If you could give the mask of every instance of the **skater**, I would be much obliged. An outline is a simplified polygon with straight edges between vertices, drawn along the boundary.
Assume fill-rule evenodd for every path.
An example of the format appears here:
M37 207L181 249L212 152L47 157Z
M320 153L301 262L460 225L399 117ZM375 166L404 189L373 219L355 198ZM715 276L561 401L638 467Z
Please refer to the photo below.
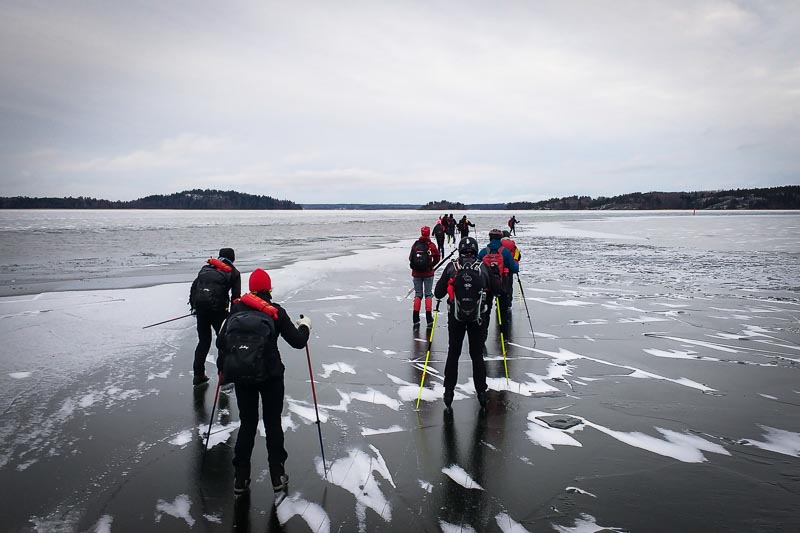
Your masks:
M458 229L460 233L461 240L469 236L469 227L475 227L475 224L469 221L466 215L463 215L461 220L458 223Z
M511 252L512 258L519 264L521 257L521 253L514 240L510 239L510 232L507 230L503 230L502 234L503 234L501 241L502 246ZM513 296L513 276L509 275L505 281L505 288L507 291L509 296L508 301L508 308L512 308Z
M434 273L433 268L439 261L441 256L438 249L430 240L430 229L427 225L420 228L420 238L413 244L409 255L409 259L415 294L413 306L412 323L415 328L420 324L420 312L423 295L425 299L426 321L429 325L433 323L432 306L432 290Z
M510 231L514 236L516 236L515 229L516 224L520 222L516 219L515 215L511 215L513 216L508 220L508 224Z
M437 246L440 256L444 257L445 253L444 246L445 235L444 224L440 219L434 227L432 234L436 238Z
M448 217L447 236L448 234L448 243L456 244L455 236L456 222L452 212Z
M483 322L485 315L486 300L488 293L500 290L497 280L490 275L488 267L477 259L478 243L474 238L467 237L460 241L458 246L459 258L448 263L436 284L434 294L437 299L448 296L448 352L445 367L444 390L444 403L449 411L454 397L454 390L458 380L458 364L465 335L468 337L469 353L472 363L474 385L480 405L484 409L488 403L486 373L483 357L484 343Z
M287 489L288 479L284 466L288 454L284 447L284 436L281 424L281 416L284 399L284 368L277 344L279 335L293 348L301 349L306 346L311 331L311 321L309 317L301 317L294 325L285 310L279 305L272 302L270 275L258 267L249 277L249 293L233 303L230 315L223 325L217 340L219 355L217 363L224 379L234 383L241 424L234 449L233 463L235 471L234 494L241 495L249 491L252 452L259 419L259 403L263 404L263 417L271 482L275 493Z
M209 379L205 372L205 360L212 343L212 327L215 334L219 335L220 328L228 314L229 303L240 297L241 293L241 277L239 271L234 267L235 253L232 248L221 248L218 259L209 258L206 265L201 268L190 289L189 302L191 313L196 315L198 340L193 361L193 386L205 384Z
M503 246L501 241L502 233L499 229L492 229L489 233L489 244L478 253L478 258L489 267L492 277L496 278L500 287L500 291L493 291L487 307L486 316L484 327L488 337L488 325L494 297L498 299L501 315L501 330L507 340L509 332L509 315L508 310L511 301L509 292L506 290L508 279L519 271L518 263L514 260L510 251Z

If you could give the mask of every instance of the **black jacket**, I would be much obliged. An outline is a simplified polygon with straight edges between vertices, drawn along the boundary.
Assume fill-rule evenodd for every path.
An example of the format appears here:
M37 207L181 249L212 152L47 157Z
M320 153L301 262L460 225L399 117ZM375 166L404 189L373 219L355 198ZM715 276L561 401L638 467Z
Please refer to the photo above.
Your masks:
M268 298L266 293L258 293L258 296L268 302L278 310L278 318L275 322L276 330L270 338L268 339L266 349L280 358L280 353L278 347L278 336L283 337L290 346L297 349L301 349L305 347L308 341L310 334L309 328L302 326L297 329L284 308L278 304L271 302ZM225 340L228 322L227 319L222 326L216 340L216 344L219 354L217 360L217 365L218 369L224 369L224 361L226 356L225 349ZM240 301L236 301L231 308L229 318L236 313L246 311L255 311L254 309L246 305ZM281 362L281 367L283 370L283 365Z
M449 280L454 278L456 274L456 269L453 261L448 262L434 288L434 296L437 300L448 296L448 288ZM485 282L485 286L488 287L488 295L490 296L502 293L502 286L495 276L491 275L488 266L481 262L481 272ZM454 306L448 297L448 306L451 313ZM459 258L459 268L462 263L462 258Z

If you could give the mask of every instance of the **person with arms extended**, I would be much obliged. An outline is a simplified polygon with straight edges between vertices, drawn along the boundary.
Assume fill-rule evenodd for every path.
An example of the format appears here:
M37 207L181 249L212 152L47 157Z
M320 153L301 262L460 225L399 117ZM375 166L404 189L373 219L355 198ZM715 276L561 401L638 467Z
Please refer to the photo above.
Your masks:
M492 229L489 233L489 244L478 253L478 258L489 267L492 276L498 280L501 290L491 293L484 326L488 336L488 326L492 305L492 301L496 296L500 308L501 330L507 339L509 331L509 309L511 300L509 292L506 290L508 279L519 271L518 263L514 260L510 251L501 244L502 232L498 229Z
M409 262L412 274L415 296L413 304L412 323L416 328L420 322L420 313L423 295L425 299L426 320L427 324L432 324L433 320L432 309L432 291L434 271L434 267L439 261L441 256L438 249L430 240L430 229L427 225L420 228L420 238L413 243L409 256Z
M520 222L516 219L515 215L511 215L513 216L508 220L508 224L510 231L511 234L512 232L514 236L516 236L515 227L517 223L519 223Z
M435 287L434 296L438 299L448 296L448 352L445 367L444 390L444 400L446 407L450 410L454 395L454 391L458 378L458 364L465 335L468 337L469 353L472 363L474 385L480 405L484 409L488 402L485 365L483 360L484 336L484 328L482 323L486 316L485 310L488 293L501 290L497 280L491 276L486 265L477 259L478 243L474 238L468 237L460 241L458 246L459 258L448 263Z
M212 343L212 327L215 334L219 335L220 328L228 314L229 303L239 298L241 294L241 277L239 271L234 267L235 253L232 248L221 248L218 259L209 258L206 265L201 268L190 289L189 302L191 312L196 315L198 340L194 356L193 367L193 385L198 386L206 383L209 379L205 373L205 360Z
M475 224L469 221L466 215L463 215L461 220L458 223L458 229L460 233L461 239L469 236L469 227L475 227Z
M233 303L230 315L223 325L217 340L219 355L217 363L223 381L234 383L241 424L234 449L233 465L235 470L234 493L239 496L249 491L251 458L259 416L259 403L263 404L263 417L270 475L274 492L285 490L289 480L284 467L288 454L284 446L284 436L281 424L281 416L284 399L284 367L277 344L279 336L284 338L292 348L301 349L307 345L311 328L311 318L301 316L295 326L282 306L272 302L272 290L271 279L267 272L259 268L253 271L249 279L249 293Z

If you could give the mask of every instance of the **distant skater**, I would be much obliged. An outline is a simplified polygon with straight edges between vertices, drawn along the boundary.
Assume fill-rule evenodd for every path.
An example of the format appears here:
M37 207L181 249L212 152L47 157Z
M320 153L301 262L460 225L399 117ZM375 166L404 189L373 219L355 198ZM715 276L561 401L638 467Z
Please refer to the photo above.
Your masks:
M425 300L426 320L427 324L432 324L433 320L432 309L432 291L434 271L434 266L440 261L440 252L430 239L430 229L427 225L420 228L420 237L412 246L409 256L409 262L412 274L415 296L413 304L412 323L415 328L420 324L420 313L423 296Z
M440 256L444 257L445 253L444 246L445 235L444 224L440 219L435 226L432 232L436 240Z
M490 276L487 266L477 259L478 243L474 238L468 237L460 241L458 247L459 257L448 263L436 284L434 295L438 300L448 296L448 352L445 367L444 388L444 403L449 411L454 397L454 390L458 380L458 362L462 349L464 337L468 336L469 354L472 362L473 380L480 406L484 409L488 403L485 365L483 355L485 338L483 324L486 315L485 308L489 291L501 291L498 282Z
M508 224L511 235L512 233L515 237L516 236L515 229L516 224L520 222L516 219L515 215L511 215L513 216L508 220Z
M311 329L311 320L308 316L298 319L295 327L285 309L272 301L270 275L258 267L251 274L249 280L250 292L233 303L230 315L223 325L217 340L219 355L217 363L225 380L234 382L241 424L234 449L233 463L235 471L234 494L239 496L249 491L252 453L259 419L259 404L263 404L263 418L269 469L273 490L277 492L287 489L288 479L284 465L288 455L284 445L284 435L281 423L281 417L284 398L284 368L278 347L278 336L283 337L292 348L301 349L307 345Z
M469 227L475 227L475 224L469 221L464 214L458 223L458 228L462 240L469 236Z
M206 383L209 379L205 372L205 360L212 343L212 327L215 334L219 335L220 328L228 315L229 303L239 298L241 294L241 277L239 271L234 267L235 253L232 248L221 248L218 259L209 258L206 265L201 268L190 289L189 302L191 312L196 315L198 340L193 361L193 385L197 386Z
M454 245L456 242L455 236L456 222L452 212L448 217L448 223L446 228L448 239L448 243L452 242Z
M502 235L501 243L504 248L508 249L512 257L519 265L521 257L521 253L514 240L510 239L510 232L507 230L503 230ZM511 308L513 300L513 276L509 275L505 281L504 279L505 285L504 289L508 292L508 308Z

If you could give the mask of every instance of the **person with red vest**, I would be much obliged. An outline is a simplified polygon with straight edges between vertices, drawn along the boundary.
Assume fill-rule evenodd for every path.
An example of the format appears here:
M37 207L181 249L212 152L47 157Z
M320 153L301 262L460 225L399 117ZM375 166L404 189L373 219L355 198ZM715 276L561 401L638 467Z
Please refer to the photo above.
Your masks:
M259 419L259 404L263 404L263 416L269 469L274 492L285 490L289 480L284 467L288 454L285 448L281 417L284 399L284 368L278 347L278 338L282 336L291 347L302 350L307 344L311 329L311 319L305 315L294 324L285 309L272 301L271 277L264 270L257 268L251 274L249 280L250 292L232 303L230 314L217 337L218 358L217 363L223 381L233 381L241 423L234 449L233 463L235 471L234 494L240 496L249 491L252 452ZM254 350L260 354L256 357L252 354Z
M416 328L420 322L420 313L423 295L425 299L426 321L430 326L433 321L432 306L434 266L439 262L441 256L437 247L430 239L431 229L427 226L423 226L420 231L420 238L413 243L409 256L409 260L415 294L413 306L412 323Z
M501 242L502 246L510 251L513 259L519 264L521 257L521 252L516 245L515 241L510 238L511 233L507 230L503 230ZM506 283L506 289L509 295L508 302L508 308L511 308L513 300L513 281L512 276L508 276Z
M206 263L200 270L191 287L189 297L190 312L196 316L197 324L198 343L195 350L193 365L193 385L198 386L208 382L209 378L205 373L205 360L212 343L212 328L218 336L220 328L227 317L229 304L241 296L241 277L239 271L234 267L235 253L232 248L221 248L218 259L209 258Z
M511 299L507 289L508 279L518 272L519 266L512 256L510 251L501 244L502 232L498 229L492 229L489 233L489 244L478 253L478 258L489 266L493 274L500 282L502 289L499 293L492 294L488 304L487 314L484 326L488 336L488 325L494 297L498 298L502 323L501 330L507 337L509 332L509 315L508 310Z

